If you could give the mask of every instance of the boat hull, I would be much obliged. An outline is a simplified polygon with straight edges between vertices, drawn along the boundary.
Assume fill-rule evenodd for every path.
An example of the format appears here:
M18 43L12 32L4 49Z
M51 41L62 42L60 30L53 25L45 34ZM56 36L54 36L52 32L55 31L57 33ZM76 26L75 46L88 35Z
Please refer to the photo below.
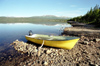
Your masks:
M79 39L78 37L77 39L67 40L57 40L59 41L55 40L44 40L44 45L54 47L66 49L70 50L68 49L72 49ZM42 44L43 42L43 40L41 39L32 38L28 36L25 36L25 38L29 41L39 44Z

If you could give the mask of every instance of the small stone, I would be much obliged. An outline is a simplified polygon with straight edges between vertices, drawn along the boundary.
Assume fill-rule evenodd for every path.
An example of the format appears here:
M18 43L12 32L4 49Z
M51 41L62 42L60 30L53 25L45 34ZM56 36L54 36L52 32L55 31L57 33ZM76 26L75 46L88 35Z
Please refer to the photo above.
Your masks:
M95 66L100 66L96 64L95 64Z
M95 41L96 42L100 41L100 39L97 38L93 40Z
M81 36L81 38L84 38L84 36Z
M53 54L50 54L51 59L53 56Z
M29 66L33 63L28 63Z
M34 48L33 52L37 52L39 50L35 49Z
M22 55L24 54L22 53L21 53Z
M34 62L31 64L35 64L35 60Z
M50 61L50 63L53 63L53 61Z
M38 51L37 55L40 56L41 54L41 50L38 50Z
M49 54L53 51L50 50L47 50L46 53Z
M62 53L60 52L57 54L62 55Z
M92 42L94 41L89 41Z
M19 41L17 38L16 41Z
M27 50L31 50L31 45L27 45L26 48Z
M88 41L84 41L85 46L86 45L90 43Z
M89 39L84 39L84 41L89 41Z
M65 34L62 36L67 36Z
M48 65L48 63L46 61L42 64L44 65Z
M22 66L23 64L21 61L20 65Z

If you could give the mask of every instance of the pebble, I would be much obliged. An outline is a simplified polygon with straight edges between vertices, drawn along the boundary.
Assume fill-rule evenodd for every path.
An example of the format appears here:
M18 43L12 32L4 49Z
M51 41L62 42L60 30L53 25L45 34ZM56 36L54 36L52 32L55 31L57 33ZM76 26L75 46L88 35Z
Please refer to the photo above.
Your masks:
M53 54L50 54L51 59L53 56Z
M95 64L95 66L100 66L96 64Z
M37 54L38 58L41 54L41 50L38 50Z
M33 52L37 52L39 50L35 49L34 48Z
M30 63L32 62L28 63L29 66L33 63Z
M24 64L22 63L21 61L20 65Z
M19 41L17 38L15 41Z
M90 43L88 41L84 41L84 44L87 45Z
M31 50L31 45L27 45L26 48L27 50Z
M46 53L46 54L50 54L52 51L51 50L47 50Z
M86 36L81 36L81 38L84 38Z
M96 42L100 41L100 39L97 38L93 40L95 41Z
M45 61L44 60L43 65L47 65L49 64Z

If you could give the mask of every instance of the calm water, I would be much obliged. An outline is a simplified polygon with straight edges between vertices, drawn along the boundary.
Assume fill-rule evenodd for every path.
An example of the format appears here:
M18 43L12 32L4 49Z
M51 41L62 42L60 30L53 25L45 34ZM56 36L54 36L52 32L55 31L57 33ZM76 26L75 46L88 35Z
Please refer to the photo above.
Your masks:
M50 35L51 34L56 35L60 35L62 31L60 31L66 27L70 27L72 26L66 23L63 23L59 22L58 24L58 21L56 25L53 21L51 25L51 21L50 23L46 24L48 23L44 24L46 23L42 24L44 23L40 24L26 23L14 23L0 24L0 53L3 52L5 51L3 50L7 50L5 49L9 48L10 43L11 43L17 39L25 42L28 40L25 39L25 35L28 34L29 30L32 30L34 32L32 33L43 34Z

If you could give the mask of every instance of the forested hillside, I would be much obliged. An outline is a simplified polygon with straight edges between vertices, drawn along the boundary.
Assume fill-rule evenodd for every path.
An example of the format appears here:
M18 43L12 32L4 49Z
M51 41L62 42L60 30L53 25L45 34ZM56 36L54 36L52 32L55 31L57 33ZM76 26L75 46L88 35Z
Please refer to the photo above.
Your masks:
M97 26L100 26L100 9L99 5L94 6L96 7L90 9L90 11L89 11L83 16L76 17L69 20L70 21L76 21L89 24L93 24Z

